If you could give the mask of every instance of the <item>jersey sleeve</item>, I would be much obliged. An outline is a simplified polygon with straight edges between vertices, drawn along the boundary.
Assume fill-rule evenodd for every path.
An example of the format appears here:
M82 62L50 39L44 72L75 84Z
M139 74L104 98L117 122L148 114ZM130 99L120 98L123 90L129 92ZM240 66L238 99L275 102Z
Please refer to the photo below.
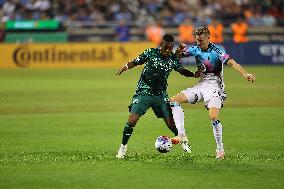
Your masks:
M133 60L135 66L137 65L141 65L145 63L149 58L149 57L151 50L152 49L146 49L145 51Z
M197 50L198 49L194 46L190 46L192 47L187 47L182 53L182 57L186 57L193 56L196 54Z
M219 50L217 54L218 54L218 56L219 60L223 63L221 64L227 64L227 62L230 58L231 59L230 55L226 53L225 49L219 47Z

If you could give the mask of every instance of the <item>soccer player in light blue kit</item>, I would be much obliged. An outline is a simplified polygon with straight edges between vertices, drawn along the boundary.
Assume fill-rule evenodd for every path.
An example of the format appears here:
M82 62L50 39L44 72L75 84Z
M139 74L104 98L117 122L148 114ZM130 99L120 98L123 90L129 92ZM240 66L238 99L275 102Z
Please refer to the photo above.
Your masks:
M185 49L180 55L181 59L183 57L194 56L200 76L199 82L193 87L185 89L170 99L171 103L173 116L178 132L178 136L173 138L172 140L187 140L187 138L184 127L184 113L180 104L188 102L189 103L194 104L198 102L203 101L209 112L209 117L211 121L214 135L217 147L216 150L216 158L224 160L225 154L222 138L222 125L218 117L220 109L222 108L224 100L226 99L226 95L223 74L223 65L225 64L230 66L239 73L247 80L251 82L255 81L255 74L250 74L241 66L232 59L225 51L225 50L210 42L209 43L210 33L206 26L201 27L198 27L195 33L196 45Z

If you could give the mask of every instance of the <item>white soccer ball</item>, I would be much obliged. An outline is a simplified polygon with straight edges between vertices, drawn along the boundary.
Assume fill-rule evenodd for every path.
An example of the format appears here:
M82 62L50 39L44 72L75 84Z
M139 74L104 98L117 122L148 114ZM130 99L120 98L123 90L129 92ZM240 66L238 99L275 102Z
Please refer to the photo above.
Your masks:
M155 148L161 153L165 153L169 152L172 147L172 143L170 138L167 136L160 136L156 139L155 144Z

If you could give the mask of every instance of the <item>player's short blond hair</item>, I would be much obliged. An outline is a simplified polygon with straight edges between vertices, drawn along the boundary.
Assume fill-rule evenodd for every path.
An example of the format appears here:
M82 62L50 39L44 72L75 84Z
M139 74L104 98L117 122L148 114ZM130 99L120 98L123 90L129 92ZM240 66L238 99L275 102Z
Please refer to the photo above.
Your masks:
M204 34L208 36L210 36L210 32L207 26L202 26L198 27L195 31L195 35L200 35Z

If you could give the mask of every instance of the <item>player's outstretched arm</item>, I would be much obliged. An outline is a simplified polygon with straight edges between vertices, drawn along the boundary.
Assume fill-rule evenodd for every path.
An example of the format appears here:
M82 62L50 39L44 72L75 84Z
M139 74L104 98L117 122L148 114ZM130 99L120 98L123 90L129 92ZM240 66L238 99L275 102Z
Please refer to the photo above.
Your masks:
M227 63L230 66L235 70L239 72L245 79L252 82L253 83L256 79L255 75L253 74L248 73L240 64L236 63L233 59L229 59Z
M187 68L183 68L179 70L179 72L182 76L183 75L187 77L192 77L199 78L200 76L200 75L199 71L194 72L196 73L189 71L191 70L185 69Z
M135 65L133 61L129 61L129 62L125 64L125 65L120 68L116 74L116 75L120 75L125 71L134 67L135 67Z

